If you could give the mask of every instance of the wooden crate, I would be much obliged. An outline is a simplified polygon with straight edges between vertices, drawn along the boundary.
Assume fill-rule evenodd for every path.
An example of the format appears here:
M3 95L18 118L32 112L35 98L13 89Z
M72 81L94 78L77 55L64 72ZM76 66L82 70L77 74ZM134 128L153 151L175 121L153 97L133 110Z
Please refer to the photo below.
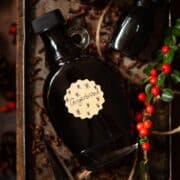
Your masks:
M17 56L17 180L32 179L57 179L56 174L53 170L52 162L48 152L49 147L52 150L56 157L58 162L55 166L61 165L68 174L69 179L73 179L78 176L78 172L76 169L76 176L71 172L75 172L75 166L81 173L81 166L79 166L76 160L68 149L60 141L55 132L54 129L43 110L42 97L42 88L44 80L48 72L44 65L44 57L43 46L40 38L34 35L31 28L31 21L36 17L41 15L46 12L57 8L61 9L66 18L69 14L69 8L79 3L70 3L70 1L65 1L61 0L57 1L47 1L43 0L39 1L22 1L18 0L18 32L17 45L18 49ZM157 149L150 154L150 159L154 163L150 163L153 173L160 174L168 174L162 178L166 179L171 173L171 157L169 151L169 140L167 136L162 138L155 138L155 141L160 142L167 145L165 149ZM133 163L134 153L129 158L130 165L123 162L124 166L116 165L107 169L103 169L98 172L93 174L89 179L127 179ZM156 116L166 120L168 122L169 114L164 112L168 112L168 106L161 104L162 108L157 112ZM134 81L133 77L137 77L140 73L136 68L132 68L132 77L126 76L126 74L116 61L115 63L117 67L125 77L130 79L130 81ZM169 128L167 123L163 123L159 121L154 125L158 128L164 130ZM132 6L132 1L128 1L128 3L122 0L124 11ZM151 47L146 47L145 57L149 57L149 51L146 51ZM125 58L125 67L128 66L129 60ZM93 22L89 22L89 28L92 27ZM125 86L132 87L131 82ZM139 178L138 171L135 179ZM151 41L150 45L154 43ZM157 49L157 43L155 47Z

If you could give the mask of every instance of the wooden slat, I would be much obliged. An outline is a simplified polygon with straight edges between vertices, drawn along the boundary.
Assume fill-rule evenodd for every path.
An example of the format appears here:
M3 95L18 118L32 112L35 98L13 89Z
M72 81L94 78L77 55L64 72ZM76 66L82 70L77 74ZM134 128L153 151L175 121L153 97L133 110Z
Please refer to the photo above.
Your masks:
M16 128L17 134L16 138L17 142L17 149L16 147L17 153L17 166L16 164L17 170L17 180L25 180L25 169L26 165L25 160L25 103L24 78L24 67L25 39L25 1L23 0L18 0L17 3L17 12L18 16L17 25L18 30L17 41L17 54L16 73L16 80L17 94L16 99L17 97L17 105L16 124Z

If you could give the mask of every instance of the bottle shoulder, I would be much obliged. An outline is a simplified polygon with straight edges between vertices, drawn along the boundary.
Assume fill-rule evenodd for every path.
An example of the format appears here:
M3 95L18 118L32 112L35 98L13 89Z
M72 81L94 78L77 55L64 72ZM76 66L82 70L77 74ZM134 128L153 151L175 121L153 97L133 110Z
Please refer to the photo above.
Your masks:
M45 90L47 93L47 89L52 88L50 87L54 84L53 83L61 82L60 81L64 83L65 82L74 82L78 80L79 79L88 79L93 80L100 79L100 78L97 77L101 77L101 79L101 80L111 78L109 77L114 76L114 78L118 76L117 74L118 74L112 67L93 56L82 56L78 57L73 59L74 60L70 59L63 64L52 71L50 72L45 81L44 88L45 86Z
M149 7L137 6L130 11L128 16L131 17L135 18L144 19L150 16L152 19L153 12L151 8Z

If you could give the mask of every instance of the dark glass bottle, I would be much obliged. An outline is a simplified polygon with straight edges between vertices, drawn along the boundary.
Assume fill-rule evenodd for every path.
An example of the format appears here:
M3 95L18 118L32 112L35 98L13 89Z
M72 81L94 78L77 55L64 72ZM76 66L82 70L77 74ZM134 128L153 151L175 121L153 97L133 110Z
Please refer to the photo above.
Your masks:
M57 9L44 15L33 21L33 26L36 33L40 34L45 46L46 54L46 61L50 69L50 73L45 81L44 90L44 104L55 129L64 142L81 161L83 165L90 169L95 169L121 157L137 148L137 145L130 134L130 117L129 119L127 104L121 90L119 75L103 63L94 57L82 55L80 49L73 44L68 36L64 27L64 21L61 14Z
M117 26L110 43L110 47L115 50L119 51L123 54L130 57L133 57L138 55L145 45L153 29L153 14L151 6L152 5L151 0L138 0L135 7L133 8L125 18L120 18L117 24Z

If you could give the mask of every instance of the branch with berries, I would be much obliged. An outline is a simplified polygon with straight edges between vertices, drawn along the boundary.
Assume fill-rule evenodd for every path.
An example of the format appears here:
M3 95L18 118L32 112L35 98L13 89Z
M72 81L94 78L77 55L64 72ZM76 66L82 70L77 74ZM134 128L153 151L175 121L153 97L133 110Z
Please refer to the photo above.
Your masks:
M137 123L136 126L139 136L139 143L144 153L144 162L148 162L147 153L151 148L149 137L150 131L153 125L152 118L152 114L155 112L154 103L158 101L158 100L163 101L168 103L172 101L174 97L174 92L172 89L172 85L180 82L180 71L173 68L173 63L180 50L179 44L180 30L180 19L177 19L174 27L170 27L165 35L164 41L164 45L162 47L158 52L156 58L158 62L155 66L148 65L143 71L146 76L143 82L144 87L144 92L140 92L137 97L138 101L143 104L143 108L142 112L138 112L135 116L135 119ZM170 135L175 134L170 132L165 132L165 135ZM159 132L153 131L157 134L163 135L163 132ZM174 132L179 133L179 129Z

